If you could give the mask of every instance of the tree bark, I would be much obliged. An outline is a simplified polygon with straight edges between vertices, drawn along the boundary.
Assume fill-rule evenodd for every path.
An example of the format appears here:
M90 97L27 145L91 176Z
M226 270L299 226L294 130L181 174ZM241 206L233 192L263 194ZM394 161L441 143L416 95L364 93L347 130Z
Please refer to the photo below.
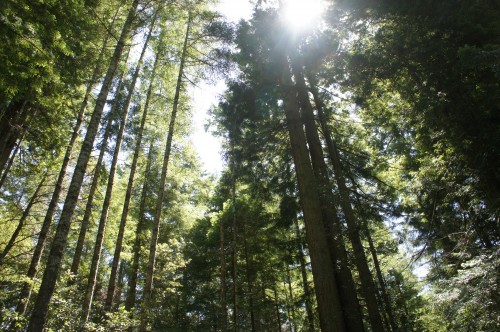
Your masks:
M4 170L4 168L9 158L10 157L20 134L25 128L25 122L29 112L28 101L27 99L21 99L23 100L11 101L7 107L0 121L0 175Z
M370 233L367 227L365 227L365 234L366 234L370 250L374 264L377 277L379 282L381 294L387 315L389 317L389 321L392 331L398 331L398 328L393 311L389 295L386 289L386 284L381 270L377 252L375 247Z
M92 261L88 278L86 293L82 310L82 323L86 323L88 319L92 305L92 301L94 292L101 254L104 237L108 219L109 209L112 197L115 176L118 163L118 159L128 116L129 105L125 105L125 107L122 111L119 131L117 135L113 156L109 173L105 196L104 199L101 212ZM130 86L127 99L130 105L131 94L133 94L135 81L133 81L131 86ZM112 306L107 307L105 303L105 310L109 310ZM119 98L119 92L116 97Z
M283 53L282 58L282 69L281 86L284 96L283 101L294 163L298 182L300 201L304 215L307 241L310 253L312 270L319 312L321 330L325 332L336 331L346 331L345 327L340 298L337 287L337 283L323 223L322 210L317 189L317 181L313 172L300 117L296 92L292 82L287 58Z
M15 244L19 235L21 232L27 219L29 216L31 209L36 202L37 197L38 199L40 189L41 189L46 179L47 173L45 173L42 178L24 210L22 215L19 220L18 224L5 248L0 254L0 267L3 263L5 258Z
M225 235L224 222L224 218L221 218L219 222L220 240L220 262L221 266L220 267L221 281L220 294L221 298L220 302L221 320L221 332L227 332L227 314L226 291L226 270L225 247Z
M316 103L316 107L318 111L320 122L327 146L340 196L340 203L347 225L347 234L352 246L355 259L355 263L358 270L361 283L361 288L366 304L369 316L370 324L374 332L380 332L385 330L378 306L375 287L361 240L359 232L359 225L349 200L349 193L343 172L337 147L329 133L319 97L317 93L316 86L312 89ZM306 95L309 106L306 110L309 115L309 121L314 122L312 108L310 104L303 76L299 74L300 88Z
M156 255L157 244L164 196L167 170L169 161L177 111L178 107L183 74L186 57L189 36L191 23L191 12L189 15L183 47L177 80L176 88L174 97L171 117L169 125L167 140L164 155L158 197L156 206L150 245L150 249L144 289L144 298L142 306L141 319L139 330L143 332L147 330L147 324L148 314L151 298L151 293L153 286L153 278Z
M139 216L136 228L133 250L133 260L132 267L125 306L126 310L130 311L135 306L136 296L137 281L139 269L139 260L140 256L141 240L140 236L145 222L144 217L145 207L149 181L148 180L148 174L149 176L152 160L154 139L151 139L147 162L141 194L139 212ZM152 80L148 92L148 97L150 96L151 86ZM148 99L147 97L145 109L146 110L148 106Z
M75 143L78 137L78 133L80 129L92 90L100 74L101 70L100 64L104 55L109 37L108 34L103 43L98 61L86 90L82 103L79 110L70 140L67 147L53 193L47 209L33 254L27 274L28 278L33 279L37 274L41 258L44 251L46 242L48 238L52 221L62 190L64 181ZM32 289L30 283L25 283L21 292L19 302L15 312L24 316L30 298Z
M58 278L72 218L76 205L85 173L99 125L110 87L124 47L126 38L128 37L138 4L140 0L134 0L127 17L117 44L96 102L95 108L90 120L68 191L61 215L48 258L39 293L29 323L27 331L31 332L38 331L42 331L45 324L49 303L55 288L55 285Z
M143 132L147 116L147 109L144 109L134 151L133 159L126 191L119 228L111 269L104 310L109 311L112 307L116 284L116 279L123 243L123 239L128 215L129 207L133 186L136 169L141 148ZM144 58L154 27L156 19L156 13L155 15L150 28L134 73L128 95L124 107L124 112L127 113L130 106L135 86L141 70Z
M317 188L321 207L323 214L325 228L328 236L329 244L329 248L333 264L337 271L337 285L341 298L343 312L346 322L347 329L351 331L364 331L362 316L352 275L349 268L347 255L342 235L342 226L338 216L333 195L326 165L324 161L321 143L314 120L314 116L305 85L304 79L300 68L297 64L297 60L295 58L292 62L292 69L295 79L298 92L299 102L302 109L302 121L305 128L307 141L311 158L313 170L318 182Z

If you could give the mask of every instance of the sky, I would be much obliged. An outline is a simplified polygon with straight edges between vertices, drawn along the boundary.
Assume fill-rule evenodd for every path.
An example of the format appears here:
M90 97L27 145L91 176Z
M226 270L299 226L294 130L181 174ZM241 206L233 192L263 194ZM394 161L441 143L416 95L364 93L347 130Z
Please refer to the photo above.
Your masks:
M203 168L206 172L217 175L220 174L224 166L222 158L221 142L219 138L212 136L209 132L205 132L205 125L209 119L208 112L212 106L218 103L219 96L223 94L226 88L224 81L219 81L215 83L202 82L196 86L191 86L190 93L193 109L193 120L194 132L191 137L194 146L203 164ZM251 16L252 10L252 6L248 0L221 0L216 9L230 21L237 22L241 19L247 19Z

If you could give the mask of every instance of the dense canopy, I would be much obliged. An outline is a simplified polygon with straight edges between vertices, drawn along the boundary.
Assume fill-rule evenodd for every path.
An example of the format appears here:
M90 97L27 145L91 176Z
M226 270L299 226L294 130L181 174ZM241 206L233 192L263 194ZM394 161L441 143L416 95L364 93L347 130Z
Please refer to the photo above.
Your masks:
M113 0L109 1L3 0L0 9L0 331L300 331L500 331L499 273L500 265L500 5L490 0L400 1L380 0L252 1L253 13L238 22L227 20L214 0ZM225 90L207 111L210 118L204 127L222 143L223 171L215 173L205 170L192 138L196 100L192 91L224 81Z

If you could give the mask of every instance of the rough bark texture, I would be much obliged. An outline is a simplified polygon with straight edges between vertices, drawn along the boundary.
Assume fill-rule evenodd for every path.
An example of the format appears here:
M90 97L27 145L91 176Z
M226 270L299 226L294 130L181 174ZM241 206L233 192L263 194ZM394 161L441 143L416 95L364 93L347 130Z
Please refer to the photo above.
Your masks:
M356 265L361 283L361 288L365 301L369 316L369 321L373 331L380 332L385 330L378 306L375 287L360 237L359 230L359 224L352 208L349 198L349 191L347 187L340 160L338 149L328 130L318 94L314 93L313 95L315 99L320 121L334 172L334 176L338 187L340 198L340 203L347 225L347 234L352 246ZM312 118L312 106L308 110ZM305 83L303 83L303 91L307 91L305 87ZM304 81L303 76L299 80ZM311 91L316 91L314 87Z
M335 274L325 233L322 211L317 190L317 181L313 172L300 117L296 92L290 77L290 71L287 58L283 55L282 62L282 76L281 85L284 95L284 105L292 152L298 183L300 201L304 216L307 241L310 253L312 270L319 312L321 330L324 332L329 331L346 331Z
M170 155L173 135L176 120L176 116L179 102L180 92L187 49L191 23L191 14L190 14L187 25L179 69L170 122L169 125L167 140L164 155L157 204L156 206L150 245L150 249L145 281L144 288L144 296L141 315L141 321L139 330L142 332L147 330L148 313L151 299L151 293L153 286L153 278L156 255L157 243L158 239L162 208L165 189L166 177Z
M135 174L142 142L142 137L147 115L147 109L145 109L143 113L134 151L133 159L126 191L119 228L111 269L104 310L108 311L112 308L116 285L116 280L121 253L123 244L123 240L128 214ZM124 112L127 113L130 106L135 86L141 70L144 58L153 30L156 18L156 15L155 15L145 42L133 76L129 92L124 107Z
M342 226L338 217L327 167L323 155L323 151L320 140L314 120L314 114L310 103L301 69L296 59L292 65L302 111L302 118L305 128L307 141L312 162L313 170L318 180L318 191L326 229L329 237L330 250L334 265L338 264L337 269L338 281L337 285L339 289L347 329L351 331L363 331L364 329L361 310L359 304L353 279L348 264L348 259L343 241L342 232Z
M87 166L90 156L110 87L117 67L136 12L140 0L134 0L123 27L120 38L117 44L96 102L95 108L88 125L86 133L68 191L61 215L48 258L39 293L28 326L27 331L42 331L45 324L49 303L55 288L55 285L58 278L73 214L78 198Z

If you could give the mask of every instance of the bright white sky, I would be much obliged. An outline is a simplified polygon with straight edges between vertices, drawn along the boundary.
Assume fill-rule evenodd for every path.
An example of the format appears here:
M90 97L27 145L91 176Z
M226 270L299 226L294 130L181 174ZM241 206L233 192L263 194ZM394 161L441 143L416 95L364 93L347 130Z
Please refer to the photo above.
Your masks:
M212 105L217 104L219 97L224 91L226 87L223 81L220 81L215 84L210 84L206 82L202 82L197 86L190 87L190 94L192 99L194 132L192 136L193 143L204 165L204 170L210 173L220 174L223 168L221 145L220 140L205 131L204 127L208 120L208 112ZM221 2L216 6L217 10L227 17L230 21L237 22L241 19L246 19L250 18L252 11L252 6L248 0L221 0Z

